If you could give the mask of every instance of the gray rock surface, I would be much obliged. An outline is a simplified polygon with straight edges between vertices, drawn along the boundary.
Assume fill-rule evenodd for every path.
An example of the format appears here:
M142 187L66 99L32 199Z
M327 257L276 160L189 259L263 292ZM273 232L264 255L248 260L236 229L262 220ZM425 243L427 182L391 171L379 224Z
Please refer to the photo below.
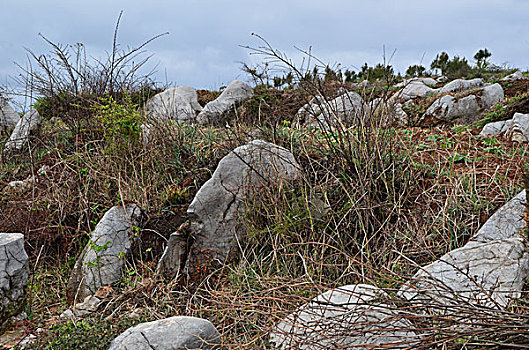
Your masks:
M28 257L24 249L24 236L19 233L0 233L0 329L7 319L22 312L25 304L27 292L27 282L29 270L28 263Z
M94 294L102 286L110 285L118 281L122 275L122 269L131 246L131 241L134 233L132 228L138 225L141 217L141 211L135 204L129 204L124 207L120 206L116 206L107 211L92 233L90 242L86 246L76 262L67 287L67 293L69 301L82 300L88 296Z
M157 265L156 274L164 276L168 278L172 278L176 276L180 270L182 266L185 261L183 261L187 248L187 237L179 232L176 232L171 234L168 240L166 248Z
M253 96L253 88L250 86L240 81L236 80L229 84L217 99L208 103L199 114L197 117L197 122L203 125L208 124L214 124L218 122L221 115L232 107L234 103L242 101Z
M426 308L436 309L436 312L443 312L457 306L471 306L480 305L497 308L505 307L511 299L520 297L524 282L529 275L529 256L523 238L512 238L488 243L470 241L463 247L449 252L436 261L420 269L410 281L400 289L399 295L416 303L422 303Z
M415 77L417 78L412 78L404 80L404 81L394 85L394 87L399 88L405 87L406 86L412 83L419 82L431 87L431 86L435 86L439 82L435 79L430 77Z
M498 240L503 240L522 237L526 228L526 223L523 218L526 200L526 191L524 190L496 211L483 225L472 239L473 241L486 243Z
M5 152L9 151L13 151L20 150L25 143L28 139L31 131L36 128L39 124L41 120L39 113L36 110L32 109L25 114L22 118L20 118L13 131L9 139L6 143L4 147Z
M518 70L513 73L503 78L502 81L511 81L525 79L529 79L523 75L521 71Z
M371 285L360 284L356 285L349 285L328 291L316 297L288 316L275 327L270 336L270 340L277 349L347 349L364 348L368 344L370 349L390 348L404 348L415 344L419 339L409 321L399 317L395 307L388 306L376 299L388 299L387 294L378 288Z
M481 97L481 106L483 109L487 109L500 102L504 100L504 92L503 88L500 84L496 83L485 87L483 89Z
M484 84L482 78L477 78L469 80L457 79L450 82L438 90L440 94L444 93L453 92L459 92L475 88L482 87Z
M370 102L369 106L371 115L377 120L380 120L381 124L380 125L385 127L396 126L402 127L403 126L407 126L409 122L409 118L406 112L405 112L401 103L399 103L394 99L385 100L381 98L377 98Z
M19 116L8 103L7 100L0 97L0 129L4 129L6 130L14 128L21 118Z
M357 92L347 92L332 100L326 100L320 97L309 108L305 117L305 126L310 126L325 129L331 129L341 122L345 127L358 124L364 117L366 112L367 107L362 98ZM299 116L300 111L298 111Z
M468 96L458 99L450 95L445 95L432 103L422 118L424 124L451 123L472 123L478 119L481 109L478 103L477 98L473 95Z
M502 121L490 123L485 125L480 133L481 136L486 137L501 137L507 139L511 141L522 142L529 141L529 114L514 113L513 119Z
M413 81L406 85L395 95L397 99L405 101L412 99L418 98L422 98L427 96L437 94L437 90L430 87L425 84L421 81Z
M202 109L197 100L197 93L194 88L187 86L180 86L178 87L168 89L154 96L145 104L144 111L147 114L153 119L158 121L170 119L180 121L195 121L196 117L196 113L202 111Z
M220 349L220 335L212 323L206 320L192 317L178 316L165 319L140 324L134 327L128 329L112 341L109 350L175 350L198 349Z
M186 265L186 271L190 274L204 266L220 266L226 261L233 249L237 247L240 234L238 215L248 194L252 191L256 191L264 186L279 186L282 182L291 180L297 177L300 169L292 154L284 148L259 140L255 140L246 145L238 147L221 160L211 178L200 188L187 211L190 218L190 231L194 239Z

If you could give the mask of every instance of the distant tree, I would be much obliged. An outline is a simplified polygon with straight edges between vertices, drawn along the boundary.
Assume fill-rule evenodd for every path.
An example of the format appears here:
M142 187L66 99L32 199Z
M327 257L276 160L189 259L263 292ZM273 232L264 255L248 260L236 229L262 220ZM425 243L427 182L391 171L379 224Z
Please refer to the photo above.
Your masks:
M324 79L326 81L340 81L342 80L342 76L340 71L338 70L333 70L328 64L325 68Z
M486 47L485 49L481 49L474 55L474 59L477 61L477 65L478 69L482 70L486 69L489 64L486 60L492 55L488 50Z
M409 66L406 72L406 76L409 77L417 77L421 76L425 74L426 69L424 66L420 65L412 65L410 66Z
M446 74L450 79L461 78L467 76L473 71L469 64L466 58L461 58L457 56L454 56L453 60L449 60L446 64L445 70L443 74Z
M345 82L355 82L357 78L357 75L355 71L351 70L345 70L344 74L345 78Z
M366 62L361 68L361 72L358 73L358 78L362 80L367 80L371 81L380 80L392 81L395 79L394 72L392 66L379 63L374 67L369 67Z
M434 60L432 62L430 67L432 70L439 69L441 70L441 74L443 74L444 75L446 70L447 64L449 60L449 56L447 52L443 52L439 54L438 54Z

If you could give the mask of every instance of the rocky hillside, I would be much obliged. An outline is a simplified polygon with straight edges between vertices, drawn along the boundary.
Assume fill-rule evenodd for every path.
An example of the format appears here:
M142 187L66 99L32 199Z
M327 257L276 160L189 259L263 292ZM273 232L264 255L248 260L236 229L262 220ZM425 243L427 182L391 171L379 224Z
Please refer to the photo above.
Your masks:
M529 79L519 71L453 79L442 76L360 80L327 79L293 70L273 88L266 84L251 85L235 80L220 91L205 91L186 86L162 89L140 84L134 88L52 92L39 97L30 110L20 116L2 99L0 121L2 154L0 164L0 301L1 343L6 348L47 349L217 349L490 348L524 347L529 343L529 296L526 282L529 275L529 251L527 247L526 199L529 128Z

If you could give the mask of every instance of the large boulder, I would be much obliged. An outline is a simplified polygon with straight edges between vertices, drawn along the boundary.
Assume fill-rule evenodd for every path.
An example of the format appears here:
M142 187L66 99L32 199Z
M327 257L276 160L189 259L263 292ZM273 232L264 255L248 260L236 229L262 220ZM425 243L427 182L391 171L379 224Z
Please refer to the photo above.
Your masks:
M529 141L529 114L515 113L512 119L508 120L489 123L485 125L480 133L481 136L490 138L491 137L502 137L512 141L520 142Z
M39 125L41 118L39 114L34 108L29 111L23 117L19 119L9 139L6 143L4 149L5 152L9 151L13 151L20 150L25 143L28 139L31 131Z
M67 288L67 298L71 302L84 300L87 296L95 294L100 287L110 285L118 281L121 277L125 259L130 249L135 228L140 224L141 210L134 204L129 204L125 206L116 206L107 211L92 233L90 241L85 247L75 264Z
M255 140L246 145L238 147L221 160L211 178L200 189L187 210L190 221L190 231L194 242L191 247L186 265L186 269L189 275L203 267L220 266L225 262L236 247L241 236L238 217L240 209L242 209L246 198L252 191L258 196L258 190L264 186L281 186L282 182L292 180L298 176L300 169L291 152L279 146L259 140Z
M481 87L484 85L482 78L476 78L469 80L457 79L450 82L438 90L439 94L456 92L460 92L471 89Z
M385 303L388 299L388 295L378 288L371 285L359 284L357 285L349 285L328 291L316 297L285 318L275 327L270 336L270 340L277 349L348 349L369 347L370 348L407 348L418 342L418 337L413 330L412 324L400 315L397 309Z
M473 95L468 96L458 99L450 95L445 95L432 103L423 116L420 121L421 125L434 125L440 123L471 123L477 120L481 111L477 98Z
M128 329L112 341L109 350L174 350L197 349L220 349L220 335L212 323L203 319L192 317L176 316L165 319L140 324L134 327Z
M21 118L19 116L8 103L7 100L0 97L0 129L8 130L14 128Z
M27 282L29 270L28 265L28 257L24 249L24 236L19 233L0 233L0 329L7 319L22 312L25 304L27 292Z
M195 121L197 112L201 112L202 108L198 102L197 97L197 93L194 88L187 86L180 86L178 87L170 88L152 97L144 106L144 112L151 118L157 121L170 119L180 121Z
M410 281L400 289L399 295L413 303L436 310L438 312L446 311L456 306L467 306L504 307L514 298L519 298L525 281L529 275L529 256L523 238L513 238L504 240L485 243L470 240L464 247L449 252L436 261L420 269Z
M197 122L202 125L209 124L216 124L219 120L222 114L232 108L235 103L240 102L253 96L253 88L250 86L240 81L236 80L228 85L218 98L213 101L209 102L197 116Z

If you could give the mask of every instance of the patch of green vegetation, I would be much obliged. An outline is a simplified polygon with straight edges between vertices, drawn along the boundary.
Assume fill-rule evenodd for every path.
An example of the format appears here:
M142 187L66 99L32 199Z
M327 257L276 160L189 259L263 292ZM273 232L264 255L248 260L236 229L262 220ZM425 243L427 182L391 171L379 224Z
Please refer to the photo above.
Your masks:
M50 329L40 334L36 342L29 345L26 349L52 350L89 349L107 349L113 339L125 330L139 323L140 321L127 318L128 317L122 317L117 320L102 320L94 318L88 318L78 321L72 321L60 322L50 327Z

